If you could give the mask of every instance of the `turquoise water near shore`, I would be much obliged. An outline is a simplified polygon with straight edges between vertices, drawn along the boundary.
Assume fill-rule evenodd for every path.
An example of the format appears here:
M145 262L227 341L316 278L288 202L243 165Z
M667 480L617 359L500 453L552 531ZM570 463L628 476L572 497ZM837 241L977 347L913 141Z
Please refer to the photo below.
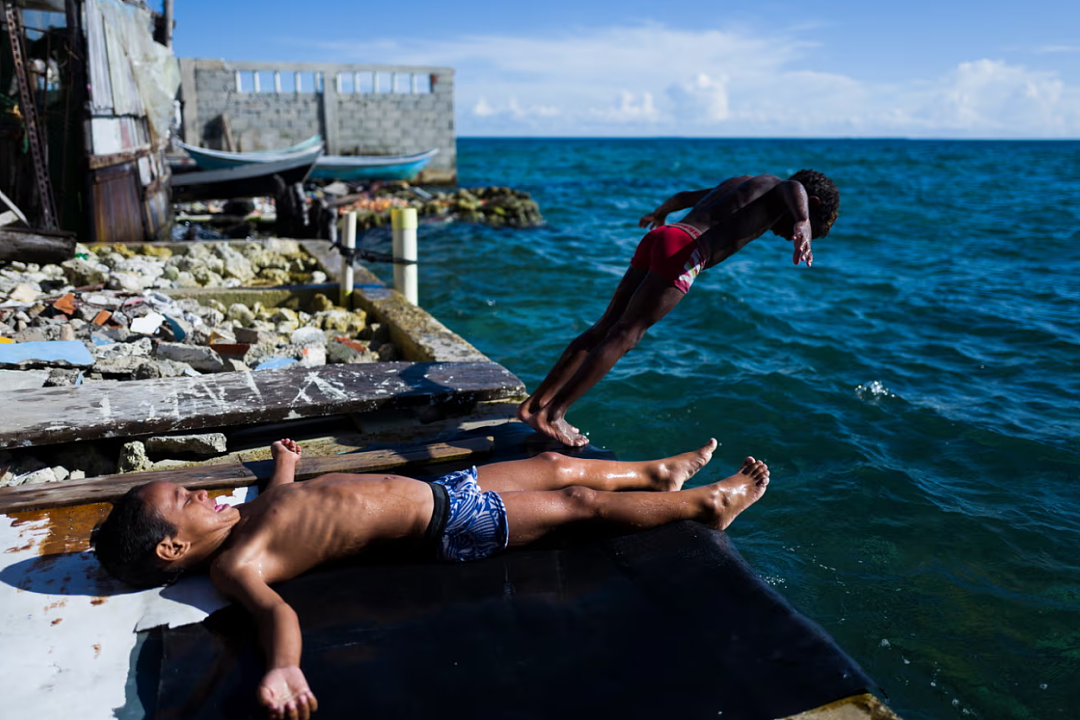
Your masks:
M737 173L788 175L806 166L828 173L842 189L841 215L830 237L814 243L815 267L793 267L789 245L768 235L699 277L686 299L567 416L595 443L632 460L681 452L714 436L722 443L713 462L696 480L708 483L732 473L747 453L769 461L773 481L765 497L728 530L738 548L764 579L829 631L887 692L890 705L907 720L955 717L1069 719L1080 717L1080 142L461 139L458 144L461 185L509 185L533 193L548 223L539 229L511 230L461 224L420 226L421 305L534 388L568 342L600 316L640 237L635 221L674 191L706 187ZM374 233L364 245L382 248L386 238Z

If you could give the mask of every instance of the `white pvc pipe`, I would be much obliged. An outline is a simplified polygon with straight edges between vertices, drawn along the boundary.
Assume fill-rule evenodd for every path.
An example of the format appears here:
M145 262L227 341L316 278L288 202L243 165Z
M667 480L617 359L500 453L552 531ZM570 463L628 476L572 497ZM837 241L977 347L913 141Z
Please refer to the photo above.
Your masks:
M418 269L415 263L417 259L417 212L415 208L401 208L391 210L391 216L393 235L393 256L395 260L407 260L412 262L408 264L394 263L394 286L411 304L418 305Z
M351 299L354 287L354 271L350 260L344 257L342 259L340 284L339 305L351 309ZM345 213L345 226L342 244L346 249L354 249L356 245L356 212Z

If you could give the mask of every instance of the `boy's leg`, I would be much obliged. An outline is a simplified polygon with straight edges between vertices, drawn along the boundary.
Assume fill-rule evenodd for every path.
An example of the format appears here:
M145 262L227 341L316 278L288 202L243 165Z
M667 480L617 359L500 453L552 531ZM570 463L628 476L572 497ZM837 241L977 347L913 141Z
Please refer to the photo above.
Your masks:
M769 473L765 463L748 457L739 472L717 483L672 493L629 492L625 493L604 492L583 487L573 487L555 491L506 492L501 496L506 507L509 532L509 546L521 546L535 541L561 527L584 522L603 524L613 529L629 532L653 528L678 520L697 520L718 529L726 529L735 517L763 495L769 480Z
M542 382L530 396L519 406L517 414L519 420L526 422L546 405L576 371L586 356L607 334L610 329L622 316L637 288L646 276L647 272L630 266L620 281L604 313L595 324L569 344Z
M557 453L549 452L524 460L495 463L478 467L478 482L483 490L492 490L501 493L519 491L549 491L578 486L605 491L675 491L710 461L717 444L714 438L697 450L658 460L643 462L626 462L573 458Z
M570 406L590 389L628 352L635 347L648 329L668 314L684 296L684 293L672 286L670 281L657 274L650 272L636 289L626 309L600 342L583 359L575 373L568 379L547 404L527 420L528 424L539 432L570 446L585 446L589 439L574 431L563 418Z

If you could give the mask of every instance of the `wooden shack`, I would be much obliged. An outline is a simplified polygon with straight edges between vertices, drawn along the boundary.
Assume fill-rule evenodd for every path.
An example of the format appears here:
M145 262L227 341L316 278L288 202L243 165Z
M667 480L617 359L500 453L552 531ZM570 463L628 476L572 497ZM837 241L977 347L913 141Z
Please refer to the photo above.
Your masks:
M63 244L73 247L72 237L97 242L126 242L163 238L172 226L165 150L175 114L174 100L179 83L179 66L168 45L168 23L144 3L132 0L3 0L0 22L0 194L0 260L12 256L19 244L34 244L25 236L33 235L38 245Z

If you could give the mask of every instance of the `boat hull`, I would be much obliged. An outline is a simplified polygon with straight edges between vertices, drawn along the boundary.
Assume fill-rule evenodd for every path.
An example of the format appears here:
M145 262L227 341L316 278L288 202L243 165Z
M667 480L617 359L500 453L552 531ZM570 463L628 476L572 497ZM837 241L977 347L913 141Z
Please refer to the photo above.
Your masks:
M276 177L280 176L286 185L304 182L309 176L315 161L313 157L304 156L268 163L259 163L222 169L191 172L173 175L171 179L173 201L189 201L251 197L274 197L277 191Z
M242 153L214 150L192 146L180 142L176 143L187 152L203 170L221 170L263 164L275 163L283 161L309 159L313 162L323 151L322 143L310 148L289 152L272 152Z
M354 180L409 180L414 178L430 161L439 150L434 149L419 154L393 157L379 156L323 156L318 159L310 177L316 179L356 181Z

